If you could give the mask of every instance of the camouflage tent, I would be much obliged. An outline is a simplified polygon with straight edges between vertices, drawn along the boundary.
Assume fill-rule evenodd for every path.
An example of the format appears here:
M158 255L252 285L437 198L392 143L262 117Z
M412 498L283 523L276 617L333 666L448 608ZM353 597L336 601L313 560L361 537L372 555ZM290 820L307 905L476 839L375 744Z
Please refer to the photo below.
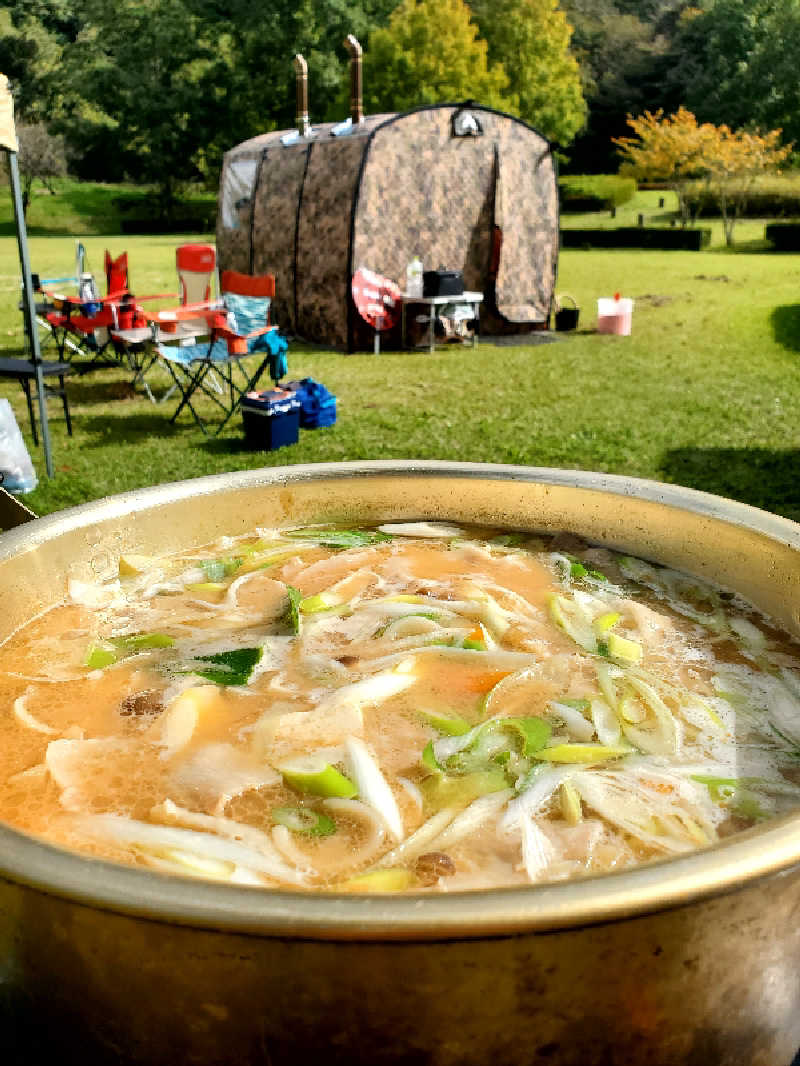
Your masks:
M518 118L472 103L428 106L402 113L368 116L356 123L322 124L303 135L297 130L269 133L244 142L226 154L221 178L217 241L220 269L276 274L275 320L286 330L310 340L352 351L371 347L372 333L355 310L350 291L351 275L362 266L393 279L404 288L407 263L417 254L427 269L463 270L465 289L485 293L480 323L483 333L526 332L546 325L551 307L558 251L558 207L555 168L549 142Z

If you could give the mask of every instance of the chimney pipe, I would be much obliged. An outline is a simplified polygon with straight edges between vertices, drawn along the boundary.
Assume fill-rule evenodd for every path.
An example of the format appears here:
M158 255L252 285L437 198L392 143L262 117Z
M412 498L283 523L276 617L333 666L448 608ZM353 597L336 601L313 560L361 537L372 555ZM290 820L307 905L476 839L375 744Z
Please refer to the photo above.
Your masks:
M347 36L344 42L350 53L350 84L351 106L351 119L353 126L363 122L362 78L362 49L357 39L352 34Z
M295 54L294 65L296 77L296 123L300 137L308 136L310 132L308 101L308 85L307 64L302 54Z

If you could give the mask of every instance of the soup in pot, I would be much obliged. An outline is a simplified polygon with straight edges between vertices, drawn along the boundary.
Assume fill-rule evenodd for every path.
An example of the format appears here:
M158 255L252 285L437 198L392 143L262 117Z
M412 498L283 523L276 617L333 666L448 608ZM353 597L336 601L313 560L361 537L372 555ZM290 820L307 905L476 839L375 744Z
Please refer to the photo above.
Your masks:
M122 556L116 580L95 585L71 580L66 600L7 637L0 650L0 819L28 833L91 855L173 873L261 887L358 892L451 891L526 884L602 873L697 849L797 806L800 799L800 647L734 594L686 575L561 535L534 535L420 522L365 528L264 529L164 558Z

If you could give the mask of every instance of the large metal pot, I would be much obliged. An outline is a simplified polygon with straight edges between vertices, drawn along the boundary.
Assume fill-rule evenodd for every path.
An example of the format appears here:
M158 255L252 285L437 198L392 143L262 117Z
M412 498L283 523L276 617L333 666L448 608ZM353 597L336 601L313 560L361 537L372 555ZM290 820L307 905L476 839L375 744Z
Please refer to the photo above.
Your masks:
M82 858L0 828L0 1039L1 1061L244 1064L421 1064L443 1066L465 1063L686 1066L787 1066L800 1042L800 817L785 817L695 854L595 879L469 894L371 898L270 892L183 880ZM64 593L65 576L112 573L120 549L154 553L271 523L435 518L527 529L574 530L607 545L658 560L737 589L795 633L799 633L800 528L785 520L710 495L650 482L582 472L427 462L301 466L219 476L134 492L38 520L0 537L1 636Z

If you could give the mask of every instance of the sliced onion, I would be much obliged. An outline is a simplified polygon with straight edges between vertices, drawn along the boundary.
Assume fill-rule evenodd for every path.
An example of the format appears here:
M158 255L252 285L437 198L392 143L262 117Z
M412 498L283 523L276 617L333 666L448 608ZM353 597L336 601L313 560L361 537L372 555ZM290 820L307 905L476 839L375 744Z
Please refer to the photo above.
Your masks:
M595 727L593 723L586 719L581 711L563 702L555 700L550 702L550 707L564 722L571 737L579 741L591 741L595 733Z
M555 856L555 850L551 841L532 817L528 816L521 821L522 860L526 872L531 882L535 882L539 880Z
M347 817L366 825L368 829L367 837L360 847L348 851L345 859L335 862L324 863L324 846L317 845L314 850L315 872L320 877L335 877L358 868L371 861L385 840L385 830L383 822L370 807L360 801L337 798L329 798L324 801L324 806L334 814ZM301 866L309 864L309 858L290 831L284 826L278 825L272 829L272 840L274 844L287 859Z
M420 814L422 813L424 806L424 798L419 786L404 776L397 776L396 781L405 791L411 799Z
M517 831L523 820L538 813L550 799L562 782L573 776L576 770L575 766L547 769L537 774L530 786L508 803L508 808L499 825L501 832L508 833Z
M305 874L288 866L282 860L255 850L237 841L225 839L216 833L156 825L113 814L82 814L73 816L69 824L84 837L134 849L138 852L158 858L169 858L169 852L176 850L205 858L246 868L284 883L303 884L307 879Z
M420 521L422 522L392 523L387 523L378 527L379 531L395 536L401 536L417 538L448 539L464 536L464 530L460 527L444 523Z
M445 850L479 829L497 815L513 794L511 789L505 789L478 798L456 816L442 833L431 841L431 847L435 850Z
M390 835L397 841L402 840L405 835L402 815L392 792L377 762L360 739L350 736L345 742L350 774L358 789L361 799L375 809L383 817Z
M54 735L58 733L58 730L43 723L28 711L26 707L26 702L29 692L19 697L13 702L13 713L22 724L35 731L45 734Z
M611 708L604 699L593 699L591 703L591 713L592 719L598 739L601 744L614 746L618 745L621 739L621 730L619 721Z
M390 866L411 860L424 852L429 846L453 820L457 813L457 808L442 808L400 844L382 857L377 865L381 867Z

